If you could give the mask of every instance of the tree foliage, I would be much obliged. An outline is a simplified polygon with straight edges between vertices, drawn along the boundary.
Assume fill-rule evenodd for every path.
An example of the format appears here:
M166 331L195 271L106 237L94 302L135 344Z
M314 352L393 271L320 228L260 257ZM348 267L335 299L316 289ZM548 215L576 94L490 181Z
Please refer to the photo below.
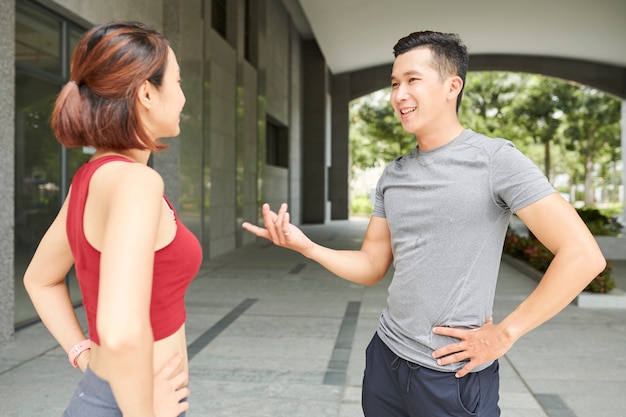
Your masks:
M563 110L563 104L570 91L568 84L553 78L547 77L533 76L527 78L527 83L521 88L512 105L511 119L518 125L520 134L525 135L533 142L542 145L544 152L544 161L543 166L544 172L549 179L552 177L552 146L560 146L561 138L557 133L562 122Z
M565 145L566 149L578 155L578 163L572 166L572 177L577 178L582 177L585 187L585 205L590 205L594 203L594 186L593 182L594 164L601 168L606 167L607 162L616 161L620 156L618 150L621 142L620 117L620 109L621 103L616 99L608 99L605 94L585 86L580 86L572 90L571 94L567 96L565 109L566 117L566 122L563 126L563 135L566 139Z
M498 72L470 72L467 76L463 99L459 112L459 118L464 126L492 137L501 137L513 141L517 147L542 167L547 177L551 180L557 174L566 173L573 183L583 183L585 187L585 203L589 205L593 203L594 174L605 167L608 161L620 161L620 101L616 98L586 86L560 79L522 73ZM389 163L393 158L407 153L416 146L415 137L404 132L388 100L389 88L353 101L350 110L351 124L350 139L353 167L363 169Z
M497 72L482 72L478 73L469 73L466 78L462 102L459 112L459 118L461 123L477 132L480 132L492 137L505 137L510 138L514 126L510 117L511 105L521 85L525 84L525 77L520 74Z
M406 133L399 122L388 100L389 94L389 89L385 89L367 96L362 97L353 102L350 110L351 124L350 140L352 163L354 167L365 169L389 162L394 158L406 153L416 146L416 141L414 135Z

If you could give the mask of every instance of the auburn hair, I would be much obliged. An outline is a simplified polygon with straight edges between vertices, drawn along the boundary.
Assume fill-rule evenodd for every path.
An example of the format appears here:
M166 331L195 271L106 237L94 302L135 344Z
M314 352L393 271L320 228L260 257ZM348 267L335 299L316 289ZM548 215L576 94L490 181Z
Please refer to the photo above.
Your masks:
M148 135L140 120L137 107L137 90L146 80L157 87L161 86L166 66L170 44L163 35L142 23L125 21L114 21L93 27L81 37L72 55L70 66L70 81L62 89L56 99L51 118L51 126L59 142L67 147L89 146L113 150L138 149L156 151L168 147Z

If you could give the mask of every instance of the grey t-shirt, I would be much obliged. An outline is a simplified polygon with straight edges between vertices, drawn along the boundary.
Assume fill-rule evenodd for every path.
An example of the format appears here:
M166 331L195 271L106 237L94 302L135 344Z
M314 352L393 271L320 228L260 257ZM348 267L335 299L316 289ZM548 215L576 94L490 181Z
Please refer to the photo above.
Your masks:
M463 367L461 363L439 366L432 357L432 351L459 340L432 333L433 326L446 326L465 329L480 328L491 315L504 239L511 214L554 192L553 187L538 167L514 147L512 143L503 139L493 139L466 129L454 140L436 149L427 151L416 150L389 163L378 182L373 216L386 218L390 230L394 264L394 276L388 290L387 306L382 313L377 333L393 352L405 359L429 368L444 371L455 371ZM489 364L483 364L474 371L486 368Z

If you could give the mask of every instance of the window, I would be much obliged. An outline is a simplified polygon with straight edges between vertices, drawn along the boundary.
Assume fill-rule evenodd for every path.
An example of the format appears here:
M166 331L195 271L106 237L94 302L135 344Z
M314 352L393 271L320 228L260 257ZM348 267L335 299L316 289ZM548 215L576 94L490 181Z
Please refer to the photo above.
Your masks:
M227 39L227 14L226 10L227 10L226 0L212 0L212 25L213 29L219 33L223 38Z
M64 149L56 140L49 124L53 103L62 85L68 80L70 54L84 30L52 12L30 1L18 1L16 5L15 61L16 69L15 84L15 244L15 322L17 326L37 320L37 316L21 282L25 269L45 231L55 217L69 187L69 180L75 171L88 157L80 149L70 150ZM71 297L77 304L81 298L72 272L68 278Z
M48 72L52 74L60 74L61 69L59 19L49 15L42 11L28 6L22 2L18 2L16 6L16 35L15 56L16 64L26 66L35 69Z
M244 58L251 64L256 67L257 65L258 55L256 43L257 24L256 20L258 15L258 8L256 0L246 0L245 3L244 30Z
M266 141L267 145L266 160L267 164L281 167L288 168L288 129L271 119L267 119L267 134Z

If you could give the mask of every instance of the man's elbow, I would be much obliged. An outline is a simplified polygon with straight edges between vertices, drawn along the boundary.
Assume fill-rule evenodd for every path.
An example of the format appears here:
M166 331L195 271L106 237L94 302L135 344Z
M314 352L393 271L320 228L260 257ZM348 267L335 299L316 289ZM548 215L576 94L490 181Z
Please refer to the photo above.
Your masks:
M376 280L371 280L363 282L363 286L364 285L368 287L372 287L375 286L379 281L380 283L380 279Z
M365 285L369 287L373 287L374 286L384 279L388 271L388 269L386 269L386 270L378 272L369 279L364 282L364 286Z
M606 259L599 247L594 240L593 245L587 247L580 252L578 258L582 261L580 265L588 271L590 276L590 280L594 279L606 269L607 263Z
M595 255L590 263L590 266L591 264L594 271L595 271L594 278L605 270L607 263L606 259L603 254L599 251L598 250L598 254Z

